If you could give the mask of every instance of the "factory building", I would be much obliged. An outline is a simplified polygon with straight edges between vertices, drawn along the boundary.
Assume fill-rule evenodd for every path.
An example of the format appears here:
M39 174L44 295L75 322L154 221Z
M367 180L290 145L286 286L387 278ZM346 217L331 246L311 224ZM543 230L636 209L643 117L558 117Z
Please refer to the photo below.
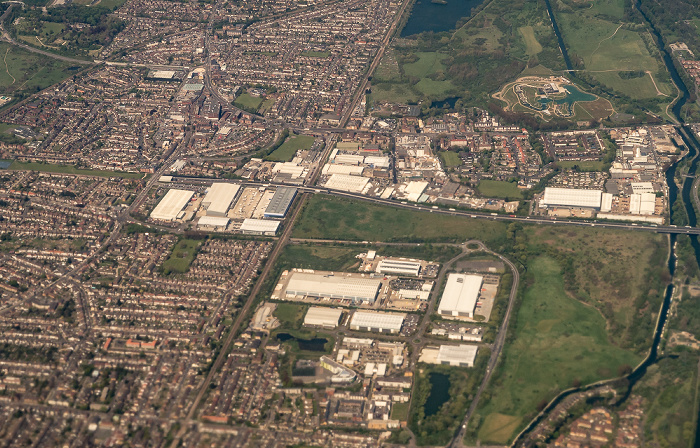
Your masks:
M555 206L589 208L597 210L601 209L603 191L597 190L592 190L567 188L546 187L544 195L540 203L542 206L549 207Z
M351 330L364 331L369 331L394 334L399 333L402 327L406 314L402 313L390 313L371 311L356 311L351 319L350 326Z
M226 230L229 223L230 219L225 217L207 216L203 216L198 219L197 226L199 228L210 228L216 230Z
M243 234L254 235L258 235L273 236L277 233L280 223L279 221L275 221L256 219L249 218L245 219L241 225L240 230Z
M236 184L226 183L214 183L209 189L202 201L201 205L207 216L221 217L225 217L227 212L240 188L240 186Z
M304 321L304 326L310 326L321 327L329 329L333 329L337 327L340 322L343 311L340 309L320 307L310 307L305 316Z
M264 213L264 218L284 218L294 199L298 191L294 188L279 187L275 192L271 200Z
M455 316L473 318L477 300L479 296L483 280L482 276L477 275L450 273L438 308L438 314L448 316Z
M354 277L336 276L331 274L325 273L291 272L285 294L287 298L308 296L315 297L326 297L334 299L347 299L357 303L367 303L371 304L375 301L381 285L381 281L377 279Z
M478 346L462 344L463 345L442 345L439 347L432 346L424 348L418 361L430 364L446 365L460 367L473 367L478 350Z
M421 268L421 263L414 261L385 258L379 262L375 271L378 273L387 274L393 274L417 276L419 275Z
M154 219L169 221L172 221L182 216L182 210L195 193L193 191L176 189L170 189L168 192L158 204L151 213L150 217Z
M326 188L345 191L355 193L363 193L367 187L371 179L364 177L341 174L332 174L328 179L324 185Z

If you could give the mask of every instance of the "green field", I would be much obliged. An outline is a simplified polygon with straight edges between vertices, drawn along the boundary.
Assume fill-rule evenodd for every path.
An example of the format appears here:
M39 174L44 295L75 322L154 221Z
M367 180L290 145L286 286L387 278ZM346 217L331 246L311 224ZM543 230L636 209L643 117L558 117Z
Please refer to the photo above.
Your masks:
M522 422L532 417L541 403L549 401L560 391L569 387L576 382L587 384L597 380L614 376L622 366L634 366L641 360L640 356L612 345L608 338L605 319L593 308L585 305L567 295L561 267L555 259L547 256L540 256L528 263L527 277L523 280L527 286L512 329L513 341L505 346L504 359L478 413L485 422L478 431L478 439L485 443L503 444L508 443L519 426L516 421Z
M462 160L456 152L448 151L439 151L439 156L446 168L457 167L462 165Z
M556 161L558 166L564 169L574 169L574 167L578 167L582 171L604 171L605 163L601 161Z
M294 244L286 246L279 259L279 263L286 269L296 268L307 269L321 269L335 271L347 271L359 267L359 263L355 256L362 251L362 248L331 245Z
M506 198L512 200L523 199L522 191L518 188L516 183L514 183L503 181L496 181L486 179L488 180L481 180L477 186L477 190L485 197L502 198Z
M260 106L263 102L263 98L259 97L254 97L247 93L243 93L237 97L234 101L234 105L248 111L253 112L257 111Z
M630 30L616 20L610 21L595 15L600 11L584 9L573 12L558 11L557 15L558 23L569 51L573 55L582 58L586 75L603 84L633 99L655 98L663 95L674 96L675 91L658 54L651 54L645 41L647 38L645 29L641 32ZM624 79L618 74L625 71L649 71L652 75L630 79ZM614 15L618 13L623 4L622 0L614 0L604 9Z
M315 139L314 137L310 136L300 135L296 136L292 135L286 139L282 145L266 157L265 160L284 162L291 161L298 150L306 150L311 148Z
M282 329L297 329L301 328L305 312L308 306L290 303L279 303L273 314L280 322Z
M0 93L6 94L18 91L34 92L59 82L75 73L75 70L68 70L72 65L66 62L60 61L17 48L6 43L0 43Z
M500 222L494 222L407 210L375 205L361 201L342 199L331 196L316 194L308 201L292 234L294 238L335 239L361 241L413 241L418 242L455 241L460 242L475 238L497 246L503 242L506 225Z
M398 402L393 404L391 412L391 419L402 421L408 421L409 410L410 408L409 403L400 403Z
M170 255L163 263L162 267L164 275L168 275L171 273L184 273L188 271L190 265L196 256L200 243L200 241L183 238L175 245Z
M327 58L330 56L330 52L326 51L308 51L300 53L300 56L306 57L317 58Z
M80 175L106 177L116 177L136 179L144 178L144 173L137 173L101 170L81 169L73 166L50 164L35 162L24 162L14 161L9 169L12 170L49 172L54 173L60 173Z
M525 26L518 29L526 45L526 51L528 55L533 56L541 52L543 48L536 38L533 26Z

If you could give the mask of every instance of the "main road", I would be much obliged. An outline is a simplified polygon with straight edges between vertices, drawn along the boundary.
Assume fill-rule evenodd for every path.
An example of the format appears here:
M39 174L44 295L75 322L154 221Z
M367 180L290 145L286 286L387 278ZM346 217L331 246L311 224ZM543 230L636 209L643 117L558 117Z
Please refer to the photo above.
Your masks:
M700 228L685 226L646 224L631 223L600 220L582 220L562 219L534 216L523 216L484 212L459 210L451 208L447 209L436 206L429 206L420 204L368 196L324 187L302 186L292 183L228 180L220 179L216 182L229 182L241 184L245 186L281 186L297 188L300 192L331 195L409 210L415 210L447 215L506 222L516 222L538 224L564 225L628 230L670 234L700 235ZM194 184L210 184L212 179L181 176L174 176L171 181Z

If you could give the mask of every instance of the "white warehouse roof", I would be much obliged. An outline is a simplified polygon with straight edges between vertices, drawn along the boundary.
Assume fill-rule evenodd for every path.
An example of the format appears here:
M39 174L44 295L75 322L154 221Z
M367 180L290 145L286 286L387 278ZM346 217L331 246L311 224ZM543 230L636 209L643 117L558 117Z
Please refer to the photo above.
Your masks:
M154 209L151 213L150 217L154 219L167 220L174 220L192 197L195 193L193 191L176 189L170 189L168 192Z
M223 227L227 227L230 219L225 217L207 216L202 216L198 221L197 225L200 226Z
M332 174L325 184L326 189L327 188L351 192L358 193L362 193L369 182L368 178L343 174Z
M240 230L244 232L265 233L276 233L278 228L280 224L280 221L269 220L255 219L249 218L244 220L240 228Z
M441 345L437 357L437 364L446 364L456 366L473 367L475 359L477 354L478 348L476 345Z
M390 313L370 311L356 311L353 315L352 319L350 323L351 328L361 328L374 329L378 331L388 331L396 333L400 331L406 314L402 313Z
M383 259L378 264L376 270L377 273L394 273L418 276L421 269L421 263L407 260L387 259Z
M330 275L326 273L312 273L292 272L287 286L286 293L286 297L296 296L328 297L338 299L350 299L356 301L368 302L373 303L376 297L382 282L378 279L362 278Z
M240 187L240 185L228 183L214 183L209 189L202 202L202 207L206 208L206 214L216 216L224 216L228 210Z
M340 309L320 307L310 307L304 319L304 325L311 326L321 326L327 328L334 328L338 325L342 315L342 310Z
M602 191L598 190L572 189L566 188L546 187L541 204L548 206L561 206L580 207L601 209Z
M438 309L438 314L445 314L455 316L462 316L473 317L474 310L478 299L483 280L483 276L464 274L450 273Z

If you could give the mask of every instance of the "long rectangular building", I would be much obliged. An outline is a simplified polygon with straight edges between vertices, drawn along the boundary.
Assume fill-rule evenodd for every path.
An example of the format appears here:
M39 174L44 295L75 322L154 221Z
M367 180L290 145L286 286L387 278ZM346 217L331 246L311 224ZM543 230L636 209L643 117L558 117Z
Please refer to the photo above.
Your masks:
M285 294L287 298L299 296L324 297L335 299L348 299L358 303L374 303L382 282L378 279L374 279L355 277L337 276L326 273L291 272Z
M457 316L473 318L477 300L479 296L483 280L482 276L477 275L450 273L447 280L447 284L444 290L438 309L438 313L442 315L453 316Z
M279 187L275 192L271 200L264 213L264 218L284 218L298 191L295 188Z
M226 183L214 183L209 189L202 202L202 207L206 210L205 214L208 216L225 217L227 212L239 190L240 186L236 184Z
M600 210L602 201L602 190L593 190L566 188L546 187L544 195L540 203L544 206L578 207L583 208L590 208Z
M351 330L365 331L369 331L395 334L400 332L406 315L405 313L390 313L371 311L356 311L351 319L350 326Z
M274 236L277 232L281 221L262 220L260 219L249 218L244 220L240 227L240 231L244 234Z
M168 192L158 204L151 213L150 218L168 221L175 220L194 194L194 191L175 189L170 189Z
M416 261L393 259L388 258L382 260L379 262L375 271L378 273L401 274L405 275L418 276L421 269L421 263Z

